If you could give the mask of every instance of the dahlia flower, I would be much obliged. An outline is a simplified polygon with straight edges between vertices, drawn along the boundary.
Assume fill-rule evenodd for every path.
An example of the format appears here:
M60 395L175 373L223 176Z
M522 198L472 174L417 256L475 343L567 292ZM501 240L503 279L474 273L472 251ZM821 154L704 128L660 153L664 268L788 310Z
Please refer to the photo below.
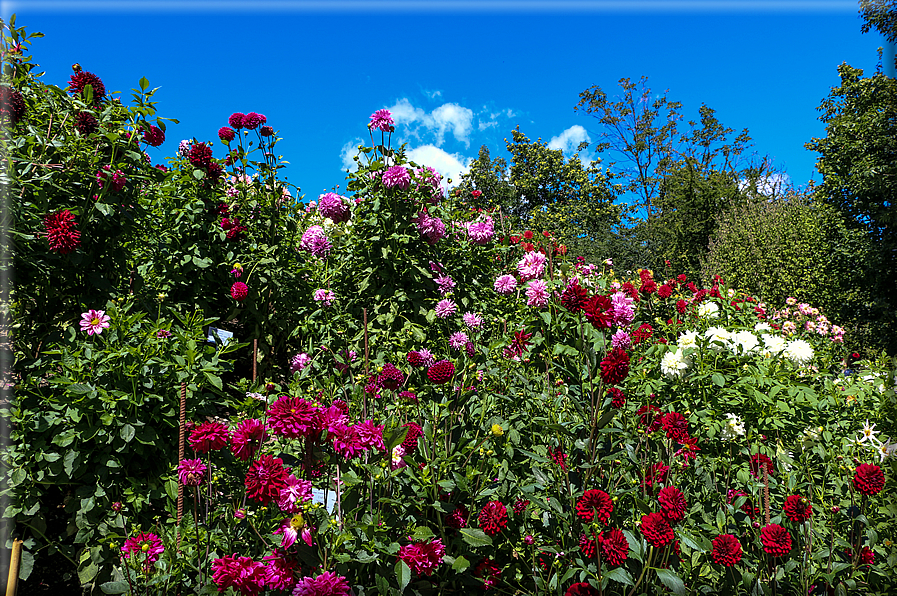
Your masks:
M490 501L479 511L478 520L481 529L489 536L494 536L503 530L507 525L507 510L504 504L499 501Z
M332 246L325 233L322 227L317 225L313 225L306 230L303 234L300 243L300 248L310 253L314 256L319 258L323 258L327 256L331 250Z
M546 256L540 252L536 251L532 251L527 253L517 264L517 269L522 281L525 281L536 278L540 278L543 274L545 269Z
M494 284L494 288L496 292L503 295L507 295L513 293L517 287L517 281L514 276L505 274L497 278Z
M252 596L257 595L265 584L266 574L265 567L262 563L254 561L250 558L235 554L217 559L212 562L212 579L218 587L220 592L231 586L239 591L242 596Z
M82 314L82 319L80 325L82 331L87 331L89 336L95 334L100 335L103 330L110 327L110 317L102 310L95 310L91 309L87 312Z
M734 536L730 534L724 534L716 537L712 542L713 548L711 555L715 563L725 566L733 566L741 561L743 552L739 540Z
M121 548L124 557L129 558L132 553L139 555L142 554L145 556L145 565L148 567L158 561L159 557L164 551L164 547L158 536L152 533L139 533L137 536L129 537Z
M351 217L351 213L343 197L333 192L329 192L319 196L317 207L319 214L323 217L331 219L335 223L342 223L348 221Z
M806 341L798 339L790 342L786 345L784 353L785 357L792 361L795 365L806 365L814 358L814 351L811 345Z
M200 486L203 482L205 473L207 469L206 465L202 463L201 459L183 459L178 466L178 474L181 485L186 486Z
M668 378L682 378L690 365L690 358L684 355L681 347L674 351L669 351L662 357L660 365L662 373Z
M80 244L80 235L74 215L67 209L58 212L47 214L43 220L46 235L49 245L51 251L63 254L67 254L73 252Z
M436 316L443 319L449 317L457 312L457 308L456 304L452 301L448 299L443 299L438 302L435 311Z
M396 189L405 190L409 187L411 179L410 174L406 168L400 165L396 165L389 168L383 173L381 179L384 186L388 189Z
M445 548L440 537L426 542L414 542L411 544L400 547L398 554L399 560L404 561L416 575L429 575L435 571L438 566L442 563L442 559L445 554Z
M374 112L370 117L369 128L374 129L378 129L384 132L390 132L390 127L394 126L394 121L388 109L381 109Z

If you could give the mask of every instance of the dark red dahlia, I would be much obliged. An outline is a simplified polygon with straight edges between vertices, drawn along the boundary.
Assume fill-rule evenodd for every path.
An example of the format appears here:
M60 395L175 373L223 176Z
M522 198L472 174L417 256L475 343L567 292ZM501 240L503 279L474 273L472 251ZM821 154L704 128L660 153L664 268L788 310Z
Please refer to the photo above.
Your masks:
M683 314L687 311L688 303L684 300L678 300L676 304L676 309L679 314Z
M417 367L423 366L425 362L423 355L417 351L409 351L406 357L407 362L412 366Z
M492 536L497 534L503 530L507 525L507 511L505 505L499 501L490 501L483 507L478 516L478 521L481 529L488 535Z
M69 90L74 94L83 94L84 89L89 85L92 87L93 95L93 100L95 103L105 96L105 87L100 78L95 74L85 71L81 71L71 75L69 86Z
M613 503L611 497L604 491L597 489L591 489L586 491L576 504L575 509L578 517L585 522L591 523L593 519L602 524L606 524L613 510Z
M195 428L188 437L188 441L195 452L200 453L221 450L227 445L230 434L226 425L219 422L206 422Z
M73 252L80 244L80 233L77 228L77 223L73 214L68 210L63 210L58 212L49 214L44 217L44 223L46 235L49 245L51 251L61 254L67 254Z
M601 377L603 382L608 385L616 385L621 383L628 376L629 370L629 355L621 348L614 348L605 358L601 363Z
M770 524L761 529L761 541L764 551L768 554L775 557L779 557L787 555L791 551L792 545L792 540L789 532L784 528L777 524Z
M260 131L260 135L264 137L268 137L273 136L274 130L273 132L273 127L267 125L261 127L259 133Z
M774 465L771 459L766 455L761 453L757 453L752 456L750 462L750 473L757 478L761 478L763 468L767 469L767 474L772 475L774 471Z
M661 422L668 438L678 441L689 436L687 428L688 422L681 413L672 412L663 416Z
M409 427L406 436L401 445L406 455L410 455L417 448L418 442L418 438L423 435L422 428L417 424L413 422L410 422L403 426Z
M235 112L229 117L228 121L231 127L235 129L239 129L243 128L243 123L244 114L239 112Z
M214 184L218 182L224 173L223 169L218 162L210 162L206 169L207 176L207 180L210 184Z
M788 518L793 522L800 523L807 521L812 514L812 506L807 498L797 495L792 495L786 498L783 509Z
M638 291L632 283L627 281L621 287L621 291L626 294L636 302L639 302L640 300Z
M723 534L715 538L712 543L713 547L711 555L715 563L725 566L733 566L741 561L743 552L739 540L734 536L730 534Z
M584 558L591 559L597 554L597 545L595 541L591 539L585 534L581 534L579 541L580 550Z
M643 323L631 334L631 339L634 344L638 344L651 338L653 334L653 327L647 323Z
M610 298L603 295L596 295L589 298L582 303L581 308L584 313L587 320L597 329L603 329L610 328L613 323L613 306Z
M714 284L710 290L709 293L710 297L715 298L721 299L722 297L720 293L718 284Z
M657 462L648 467L643 478L643 486L648 490L652 489L655 484L661 484L665 482L670 468L661 462Z
M496 585L500 578L501 571L488 556L478 563L474 569L474 576L484 579L484 590L488 590Z
M858 561L860 565L870 565L874 564L874 552L867 546L863 546L859 553ZM845 553L849 558L853 559L853 551L850 549L846 549Z
M657 291L657 285L655 281L649 279L647 280L643 280L639 289L641 294L648 295L652 294Z
M242 119L242 127L249 130L252 130L256 128L265 121L264 117L254 112L251 112L244 115Z
M639 418L640 425L649 433L653 433L661 428L663 417L659 408L650 404L641 407L636 411Z
M739 508L753 520L760 513L758 508L753 506L752 502L748 498ZM727 503L731 503L739 497L748 497L750 496L742 491L730 490L729 491L727 499Z
M627 539L621 530L616 528L613 528L598 534L597 539L601 554L602 560L606 565L613 566L620 566L628 557L629 544Z
M280 497L281 490L287 488L287 479L289 475L289 468L285 468L281 459L265 454L251 464L245 478L245 484L247 491L247 497L266 505Z
M862 463L857 466L853 482L855 489L864 495L871 496L878 494L883 488L885 483L885 477L880 467L874 465Z
M391 363L384 364L384 366L379 376L379 382L381 386L387 389L394 390L398 389L404 382L405 378L404 374Z
M580 311L588 298L588 291L579 285L578 280L574 280L570 285L568 285L561 295L561 304L569 311L575 313Z
M376 375L371 375L368 379L367 383L364 385L363 390L365 394L372 395L378 398L380 397L379 391L381 387L379 381L379 377Z
M26 109L24 99L18 91L10 87L4 86L0 86L0 121L4 121L8 120L13 126L24 117Z
M586 582L579 582L571 585L565 592L565 596L599 596L599 591Z
M654 512L642 516L640 530L648 542L652 544L655 548L661 548L671 543L675 540L675 535L666 518L663 514Z
M231 297L239 302L241 302L246 298L248 294L248 287L245 283L241 282L235 282L232 286L231 291Z
M548 453L553 462L560 467L562 471L566 472L567 470L566 462L567 454L559 447L556 449L549 445L548 449Z
M79 112L76 117L75 122L75 126L76 128L82 136L87 136L97 131L99 128L98 122L94 116L86 112Z
M437 362L427 370L427 378L433 383L438 385L446 383L451 379L455 372L454 364L447 360L442 360Z
M514 513L518 516L522 514L530 503L530 500L518 499L513 506Z
M615 387L612 387L606 390L606 397L612 398L611 405L613 408L621 408L625 405L625 401L626 397L623 391Z
M661 513L665 516L670 523L680 521L684 518L687 507L687 503L682 492L678 488L671 486L666 486L658 493L658 500L661 506Z
M235 139L236 133L232 128L228 127L221 127L218 131L218 135L221 140L227 143L229 143Z
M679 274L677 277L677 282L681 284L683 284L687 282L687 276L684 274Z
M403 400L417 403L418 397L414 392L410 391L403 391L399 393L398 397Z
M667 284L663 284L658 288L657 293L658 297L665 300L672 296L673 288Z
M210 165L212 157L212 150L204 143L193 143L190 148L187 157L191 164L197 167L201 167L206 168Z
M159 147L165 140L165 133L158 127L151 125L143 134L144 141L149 145L153 147Z
M458 529L466 527L469 516L469 512L463 504L459 504L452 512L445 517L445 525L451 528Z

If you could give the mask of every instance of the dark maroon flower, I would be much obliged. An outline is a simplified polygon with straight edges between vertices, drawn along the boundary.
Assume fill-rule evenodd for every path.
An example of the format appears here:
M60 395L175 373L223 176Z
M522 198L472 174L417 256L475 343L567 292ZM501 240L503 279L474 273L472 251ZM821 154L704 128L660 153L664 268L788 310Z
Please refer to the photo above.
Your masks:
M191 164L198 167L208 168L211 163L212 155L212 150L204 143L194 143L190 148L187 157Z
M859 553L859 557L858 561L860 565L870 565L874 564L874 552L867 546L863 546ZM845 555L853 560L853 551L850 549L845 550Z
M82 136L87 136L97 131L99 128L98 122L94 116L86 112L79 112L76 117L75 126Z
M672 412L663 416L661 422L668 438L679 441L678 440L689 437L687 429L688 421L680 414L676 412Z
M812 514L812 507L807 498L797 495L792 495L786 498L783 509L788 518L793 522L800 523L807 521Z
M880 467L874 465L862 463L857 466L853 482L855 489L864 495L871 496L878 494L883 488L885 483L885 477Z
M559 446L556 450L552 446L548 446L548 453L553 462L560 467L562 471L567 472L566 460L567 456Z
M611 497L604 491L597 489L593 489L585 491L576 504L575 509L578 517L585 522L592 522L594 518L598 523L606 524L613 510L613 503Z
M646 489L651 490L655 484L660 484L665 482L670 468L661 462L657 462L648 467L643 478L643 485Z
M380 385L386 389L395 390L399 388L404 382L405 378L404 374L391 363L384 364L384 366L378 380Z
M722 534L713 540L713 549L711 555L715 563L725 566L733 566L741 561L743 552L739 540L734 536L730 534Z
M687 311L688 303L684 300L678 300L676 304L676 309L679 314L683 314Z
M530 500L518 499L513 506L514 513L519 516L525 511L530 502Z
M267 126L262 126L260 129L260 135L264 137L268 137L273 136L274 132L272 127L265 125Z
M611 398L611 406L618 409L623 407L625 404L625 394L619 389L615 387L610 387L612 388L607 389L606 394L607 397Z
M218 131L218 135L221 140L227 143L229 143L235 139L236 133L232 128L228 127L221 127Z
M61 254L67 254L73 252L80 244L80 233L77 228L77 222L73 214L68 210L63 210L58 212L47 214L44 218L43 222L45 227L45 231L51 251Z
M661 506L661 512L671 523L682 520L687 509L687 503L682 492L678 488L671 486L666 486L658 493L658 500Z
M488 535L492 536L497 534L503 530L507 525L507 511L505 505L499 501L489 501L478 514L478 521L481 529Z
M750 462L750 472L754 477L758 478L762 477L762 469L765 468L768 474L772 475L774 471L774 465L771 459L766 455L761 453L757 453L752 456Z
M584 313L587 320L597 329L603 329L610 328L613 322L613 306L610 298L603 295L596 295L589 298L581 304L581 308Z
M244 115L242 119L242 127L249 130L252 130L258 127L264 121L262 116L254 112L251 112Z
M671 297L673 289L670 285L664 284L658 288L657 293L658 297L665 300Z
M642 516L640 529L646 540L656 548L661 548L673 542L675 535L666 518L662 513L650 513Z
M565 596L598 596L599 592L590 584L586 582L579 582L571 585L565 593Z
M484 590L488 590L495 586L499 580L501 573L500 568L496 566L492 560L487 557L478 563L474 569L474 576L484 579Z
M451 528L458 529L466 527L469 516L469 512L463 504L459 504L452 512L445 517L445 525Z
M427 378L433 383L438 385L446 383L451 379L455 372L454 366L450 361L442 360L437 362L427 370Z
M621 287L621 291L626 294L636 302L640 302L640 299L638 291L632 283L627 281Z
M244 114L239 112L235 112L229 117L228 121L231 127L235 129L239 129L243 128L243 122Z
M71 75L69 86L69 90L74 94L83 94L84 89L89 85L92 87L93 95L93 99L95 103L105 96L105 87L100 78L95 74L85 71L81 71Z
M413 422L404 424L408 429L406 436L401 445L406 455L410 455L417 448L418 442L418 438L423 435L422 428L417 424Z
M588 298L588 294L587 290L579 285L578 280L574 280L563 292L560 299L562 306L571 312L575 313L580 311Z
M398 394L398 396L400 399L416 403L418 400L418 396L414 392L410 391L403 391Z
M13 126L24 117L26 109L24 100L19 92L11 87L4 86L0 86L0 121L8 120Z
M597 545L595 541L591 539L585 534L581 534L579 541L579 548L585 558L590 559L594 557L597 553Z
M423 366L425 362L424 356L420 352L412 350L408 352L406 358L407 362L412 366L417 367Z
M777 524L770 524L761 529L761 542L763 546L763 550L768 554L775 557L779 557L787 555L791 551L792 545L792 540L789 532L784 528Z
M165 140L165 133L158 127L151 125L143 134L144 141L149 145L153 147L159 147Z
M648 404L638 409L637 414L640 419L640 425L649 433L653 433L661 428L663 417L659 408L650 404Z
M624 563L628 557L629 544L627 539L621 530L616 528L613 528L598 534L597 540L601 553L602 561L609 566L618 566Z
M605 358L601 363L601 377L603 382L608 385L616 385L621 383L628 376L629 370L629 355L621 348L614 348Z

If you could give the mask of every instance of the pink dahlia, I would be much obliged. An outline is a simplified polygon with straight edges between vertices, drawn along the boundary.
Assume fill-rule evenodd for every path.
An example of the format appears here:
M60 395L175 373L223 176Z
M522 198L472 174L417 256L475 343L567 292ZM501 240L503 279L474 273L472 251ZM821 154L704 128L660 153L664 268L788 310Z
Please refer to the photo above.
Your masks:
M503 295L507 295L513 293L517 287L517 281L514 276L505 274L497 278L494 284L494 288L496 292Z
M463 504L459 504L451 513L445 516L444 522L446 526L455 529L466 528L469 516L469 512Z
M303 353L298 353L292 358L291 363L290 374L293 374L297 372L300 372L310 365L311 365L312 361L311 357L307 353L301 352Z
M542 308L548 305L548 293L546 281L540 279L530 280L526 291L527 301L527 306L538 308Z
M369 128L374 129L378 129L384 132L391 132L391 128L394 124L394 121L388 109L381 109L374 112L370 117Z
M370 419L354 425L354 428L359 442L363 448L370 449L374 449L385 452L386 448L383 436L384 425L377 425Z
M212 157L212 149L204 143L194 143L190 148L187 154L187 157L190 163L196 167L208 168L210 166Z
M302 398L285 396L281 396L267 411L268 419L268 426L272 433L284 436L292 439L302 437L307 437L315 433L318 426L321 414L321 409Z
M378 378L379 385L387 389L396 390L405 382L405 375L391 363L386 363Z
M427 542L415 542L400 548L398 554L398 559L405 562L416 575L429 575L435 571L438 566L442 563L442 559L445 553L445 548L440 537Z
M257 596L265 584L266 573L264 565L249 558L235 554L217 559L212 562L213 580L221 592L229 587L233 587L243 596Z
M468 237L473 244L480 245L486 245L494 238L494 224L492 218L487 215L483 220L466 223L466 229Z
M201 459L183 459L178 466L178 474L180 482L184 487L195 486L200 486L203 482L207 466L202 463Z
M291 517L282 520L279 526L272 534L282 534L282 542L281 547L286 549L295 544L296 540L301 537L304 542L309 546L313 546L313 541L310 529L306 523L302 514L298 512Z
M433 365L435 363L435 359L431 352L425 348L419 351L411 351L407 353L406 360L411 366L418 367L424 366L428 367Z
M347 459L350 459L355 457L365 450L365 446L358 434L356 425L334 424L329 433L329 437L332 441L333 447L338 454Z
M287 479L289 475L289 468L285 468L281 459L265 454L251 464L245 478L245 484L247 491L247 497L266 505L275 500L279 499L281 493L287 485Z
M235 129L239 129L243 128L243 123L244 113L236 112L231 115L228 120L231 127Z
M304 577L299 579L292 593L292 596L348 596L352 593L349 585L345 577L339 576L332 572L326 571L315 577Z
M438 302L436 306L435 311L436 316L443 319L455 314L457 311L457 306L452 300L448 299L443 299Z
M317 225L313 225L306 230L303 234L300 243L300 248L310 253L314 256L320 258L326 257L330 252L332 246L322 227Z
M444 222L439 217L430 216L426 211L422 211L412 218L412 222L416 225L418 231L428 244L435 244L440 240L446 236L446 230Z
M329 192L319 196L317 207L319 214L323 217L331 219L335 223L341 223L349 220L352 215L343 197L333 192Z
M237 281L233 283L231 290L231 297L238 302L242 302L248 295L248 287L245 283Z
M102 310L95 310L91 309L87 312L82 314L82 319L80 325L82 331L87 331L88 335L101 334L103 330L110 327L110 317Z
M522 281L526 281L532 279L542 277L544 271L547 258L542 252L534 251L526 254L517 264L517 269Z
M458 331L451 335L449 339L449 344L452 349L459 350L464 347L469 341L467 334L461 331Z
M218 131L218 135L221 140L227 143L229 143L235 139L236 133L232 128L228 127L221 127Z
M385 187L389 189L395 189L405 190L410 186L411 177L407 169L399 164L391 167L384 172L381 179Z
M325 307L330 307L335 297L333 292L327 289L315 289L313 296L313 300L317 302L322 302Z
M231 451L236 458L246 462L253 457L260 449L262 444L268 436L266 432L264 422L257 419L246 419L238 424L231 437Z
M141 533L136 536L131 537L127 539L121 549L124 557L129 558L132 553L138 555L143 554L145 557L145 565L148 567L158 561L159 557L164 551L164 547L158 536L152 533Z
M165 140L165 133L158 127L151 125L143 134L144 141L149 145L153 147L159 147Z
M226 425L220 422L216 422L212 421L203 423L194 429L188 438L188 441L196 453L206 453L210 451L215 451L223 449L228 444L229 434L228 429Z
M73 252L80 244L80 235L74 215L68 210L63 210L58 212L47 214L43 220L46 235L49 245L51 251L61 254L67 254Z
M291 590L296 584L297 580L296 575L299 570L300 564L298 560L283 550L275 548L271 554L266 556L263 561L267 563L265 570L265 587L275 590Z

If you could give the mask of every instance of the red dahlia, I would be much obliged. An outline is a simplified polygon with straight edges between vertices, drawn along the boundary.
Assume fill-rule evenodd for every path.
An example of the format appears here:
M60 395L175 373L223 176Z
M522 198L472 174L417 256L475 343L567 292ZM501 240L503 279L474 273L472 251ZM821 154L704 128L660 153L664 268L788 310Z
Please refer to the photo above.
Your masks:
M667 284L663 284L658 288L657 293L658 297L662 299L666 299L671 297L673 291L671 286Z
M418 443L418 439L422 434L422 428L416 423L411 422L404 425L409 428L408 429L406 436L401 445L406 455L410 455L417 447Z
M793 495L786 498L783 509L788 518L793 522L800 523L807 521L812 514L812 507L807 498L797 495Z
M779 557L787 555L791 551L792 545L792 540L789 532L784 528L777 524L770 524L761 529L761 541L764 551L768 554L775 557Z
M675 535L666 518L663 514L654 512L642 516L640 529L646 540L656 548L661 548L673 542Z
M149 145L153 147L158 147L165 141L165 133L160 128L151 125L143 134L144 141Z
M616 528L613 528L598 534L597 539L601 552L602 561L609 566L619 566L628 558L629 542L621 530Z
M403 383L405 379L404 374L391 363L384 364L384 366L382 371L379 376L379 384L386 389L394 390L399 388Z
M98 122L94 116L86 112L79 112L76 117L75 124L76 128L82 136L87 136L97 131L99 127Z
M442 360L437 362L427 370L427 378L433 383L438 385L446 383L451 379L455 372L454 364L447 360Z
M493 536L502 531L507 525L507 511L505 505L499 501L490 501L483 507L478 516L479 525L487 535Z
M582 303L581 308L584 313L587 320L597 329L601 329L610 328L613 322L613 307L611 299L607 296L601 295L596 295L589 298Z
M561 468L565 473L567 470L566 461L567 455L559 446L556 450L552 446L548 446L548 453L553 462Z
M273 136L274 130L273 132L273 127L269 126L265 125L267 126L262 126L259 131L260 135L266 137L268 137Z
M641 283L640 290L641 294L649 295L657 291L657 283L649 279Z
M683 494L678 488L671 486L667 486L660 490L658 496L658 500L661 506L661 512L670 522L674 522L682 520L687 509L687 504Z
M241 282L235 282L232 286L231 291L231 297L239 302L241 302L246 298L248 294L248 287L245 283Z
M49 214L44 217L44 223L46 234L49 244L50 250L62 254L67 254L73 252L80 244L80 233L77 228L77 223L74 216L69 210L63 210L58 212Z
M883 489L885 482L885 477L880 467L874 465L862 463L857 466L853 482L855 489L864 495L871 496L875 495Z
M611 398L611 406L614 408L622 408L625 404L625 394L619 389L615 387L610 387L606 392L607 397Z
M588 291L579 285L578 280L574 280L564 291L561 295L561 304L569 311L575 313L581 310L588 297Z
M206 422L195 428L189 436L188 441L193 449L198 453L205 453L211 451L216 451L224 448L227 444L229 437L229 432L227 426L219 422Z
M218 131L218 135L221 140L227 143L233 141L236 135L235 131L229 127L221 127Z
M594 519L602 524L606 524L613 509L613 503L611 497L604 491L597 489L586 490L575 506L578 517L585 522L592 522Z
M584 558L591 559L597 554L597 545L595 541L591 539L585 534L581 534L579 541L580 550Z
M488 590L496 585L500 577L501 571L494 563L491 559L487 557L478 563L474 569L474 576L484 579L484 589Z
M451 528L458 529L466 527L469 516L469 512L463 504L459 504L454 511L453 511L445 517L445 525Z
M649 433L653 433L661 428L663 417L659 408L648 403L637 410L640 425Z
M647 489L652 489L655 484L660 484L665 482L670 468L661 462L658 462L648 467L643 478L643 486Z
M678 300L676 304L676 309L679 314L683 314L687 311L688 303L684 300Z
M632 343L637 344L641 343L651 338L653 334L653 328L649 323L644 323L637 328L632 334L631 337Z
M0 121L7 120L14 125L24 117L26 109L24 100L18 91L10 87L0 86Z
M92 87L94 102L98 102L105 94L105 87L100 78L95 74L85 71L81 71L71 75L69 86L70 91L74 94L82 94L88 84Z
M672 412L662 416L661 423L666 433L667 437L677 441L688 437L689 435L687 430L688 422L683 415L676 412Z
M194 143L190 148L187 157L191 164L197 167L201 167L208 168L211 163L212 155L212 150L204 143Z
M763 468L767 469L767 474L772 475L774 471L774 466L772 460L766 455L761 453L757 453L752 456L750 462L750 473L757 478L761 478Z
M874 552L867 546L863 546L859 553L859 557L858 561L860 565L870 565L874 564ZM844 552L849 558L853 559L853 550L848 549Z
M529 500L518 499L513 506L514 513L519 516L525 511L530 502Z
M621 383L628 376L629 370L629 355L621 348L614 348L605 358L601 363L601 378L604 383L610 385L616 385Z
M638 291L632 283L627 281L621 286L621 291L626 294L636 302L640 300Z
M287 488L287 479L289 475L289 468L285 468L281 459L265 454L251 464L245 479L248 497L265 505L280 497L281 490Z
M565 593L565 596L598 596L599 592L590 584L586 582L578 582L580 583L575 583L570 586Z
M740 543L737 538L730 534L722 534L713 540L713 549L711 555L715 563L725 566L733 566L741 561L743 551Z

